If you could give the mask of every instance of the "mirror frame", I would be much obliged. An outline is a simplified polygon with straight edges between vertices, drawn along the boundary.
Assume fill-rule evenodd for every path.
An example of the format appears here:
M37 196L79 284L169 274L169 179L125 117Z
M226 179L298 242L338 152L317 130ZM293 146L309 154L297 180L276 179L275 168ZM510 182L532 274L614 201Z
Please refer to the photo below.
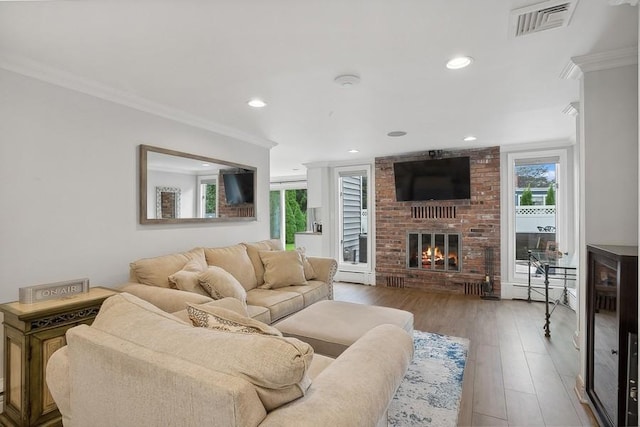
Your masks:
M139 224L201 224L225 222L255 221L257 218L256 214L257 182L257 168L246 165L231 162L213 158L157 147L141 144L139 148ZM228 217L204 218L174 218L170 219L152 218L147 218L148 206L149 201L147 195L147 186L148 182L147 177L147 155L150 152L191 159L210 163L214 163L235 168L250 170L254 172L254 196L252 216ZM155 208L156 202L151 201Z

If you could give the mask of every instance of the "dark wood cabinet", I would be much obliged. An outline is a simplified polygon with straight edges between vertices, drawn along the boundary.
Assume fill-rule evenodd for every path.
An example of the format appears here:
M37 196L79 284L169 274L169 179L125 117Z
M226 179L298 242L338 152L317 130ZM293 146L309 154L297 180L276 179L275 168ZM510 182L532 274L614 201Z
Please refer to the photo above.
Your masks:
M637 425L637 373L635 369L629 369L629 362L633 360L632 365L637 364L638 282L637 246L587 245L587 292L587 372L586 385L589 398L602 424L610 426Z
M65 334L67 330L80 324L91 324L105 299L118 292L106 288L94 287L89 292L62 299L46 301L30 304L22 304L18 302L0 304L0 310L4 316L5 352L4 381L4 410L0 417L0 426L62 426L61 416L46 384L45 373L49 357L58 349L66 344Z

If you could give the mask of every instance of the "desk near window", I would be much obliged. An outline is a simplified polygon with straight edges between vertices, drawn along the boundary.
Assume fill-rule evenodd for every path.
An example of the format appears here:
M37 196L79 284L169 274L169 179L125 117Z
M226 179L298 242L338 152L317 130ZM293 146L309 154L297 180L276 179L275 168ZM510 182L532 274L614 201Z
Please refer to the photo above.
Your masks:
M575 282L577 278L577 261L575 256L567 257L554 250L528 250L528 277L527 290L528 292L527 301L532 302L531 294L534 292L545 297L545 322L544 327L545 333L545 337L550 337L550 318L556 307L560 304L569 307L568 293L568 289L575 287ZM559 297L550 303L549 292L550 289L560 289L561 293ZM537 284L532 281L532 278L542 276L544 280L542 284Z

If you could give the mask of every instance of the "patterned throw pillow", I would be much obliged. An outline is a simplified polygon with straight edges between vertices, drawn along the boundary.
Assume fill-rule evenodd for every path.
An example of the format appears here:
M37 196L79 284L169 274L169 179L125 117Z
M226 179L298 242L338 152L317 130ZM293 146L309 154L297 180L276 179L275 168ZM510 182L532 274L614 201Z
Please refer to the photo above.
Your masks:
M246 305L247 294L246 291L237 279L228 272L221 268L216 266L209 266L205 271L199 274L199 282L201 287L214 299L221 299L227 297L236 298Z
M282 336L281 332L270 326L249 317L243 316L231 310L220 307L199 307L188 304L187 311L190 319L193 325L197 327L204 327L210 329L228 332L251 334L257 334L277 336Z

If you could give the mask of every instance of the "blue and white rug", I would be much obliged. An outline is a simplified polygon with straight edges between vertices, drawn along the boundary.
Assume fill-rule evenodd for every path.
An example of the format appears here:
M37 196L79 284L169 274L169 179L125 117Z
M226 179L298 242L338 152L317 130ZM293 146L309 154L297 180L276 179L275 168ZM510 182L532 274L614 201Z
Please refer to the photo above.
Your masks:
M463 374L466 361L469 343L469 339L418 331L414 331L414 342L415 352L413 360L389 408L389 426L422 426L441 427L457 425L462 389Z

